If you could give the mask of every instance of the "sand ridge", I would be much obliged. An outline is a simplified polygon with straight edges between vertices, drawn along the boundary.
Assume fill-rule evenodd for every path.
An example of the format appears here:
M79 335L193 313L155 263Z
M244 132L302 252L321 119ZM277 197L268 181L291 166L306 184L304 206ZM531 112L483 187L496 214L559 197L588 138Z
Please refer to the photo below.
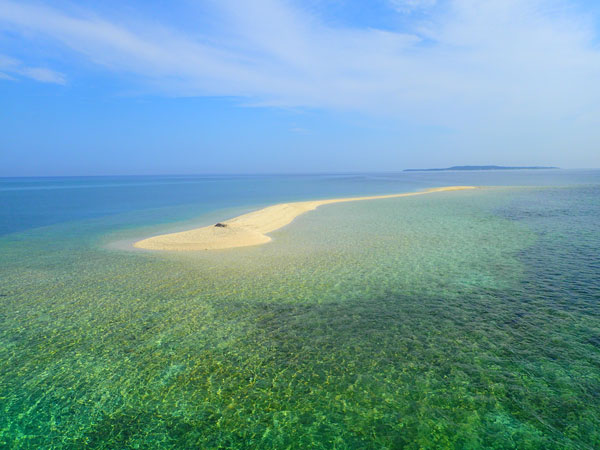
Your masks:
M222 227L213 225L180 232L160 235L141 240L133 244L136 248L152 250L181 251L193 251L225 249L258 245L272 241L267 234L285 226L293 221L297 216L315 209L320 206L329 204L354 201L384 199L428 194L438 192L475 189L475 186L451 186L447 187L434 188L416 192L385 195L343 198L277 204L221 222Z

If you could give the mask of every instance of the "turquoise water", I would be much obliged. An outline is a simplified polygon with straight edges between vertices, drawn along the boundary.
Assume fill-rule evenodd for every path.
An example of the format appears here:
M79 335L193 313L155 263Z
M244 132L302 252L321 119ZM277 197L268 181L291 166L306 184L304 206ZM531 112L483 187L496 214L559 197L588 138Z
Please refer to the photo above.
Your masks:
M391 449L396 448L555 448L592 449L600 445L600 171L531 171L524 172L232 177L157 177L1 180L0 297L0 446L12 449L247 448ZM263 205L292 200L400 192L453 184L487 185L495 188L324 206L272 234L273 242L263 246L207 253L170 254L129 250L127 242L155 233L210 223Z

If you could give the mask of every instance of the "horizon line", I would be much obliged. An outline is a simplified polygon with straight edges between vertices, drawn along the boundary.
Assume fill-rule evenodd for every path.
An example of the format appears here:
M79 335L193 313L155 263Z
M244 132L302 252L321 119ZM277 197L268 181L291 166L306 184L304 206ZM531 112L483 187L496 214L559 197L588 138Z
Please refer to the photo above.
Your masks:
M327 171L317 172L221 172L175 173L132 174L123 174L77 175L0 175L0 179L49 178L97 178L120 177L155 177L159 176L166 177L186 177L209 176L292 176L315 175L343 175L366 174L390 174L411 173L406 169L396 169L398 170L378 171L351 171L329 172ZM600 167L578 167L568 168L549 166L547 170L600 170ZM536 169L500 169L497 171L518 170L538 170ZM414 172L425 172L431 169L418 169ZM494 170L476 170L472 170L472 172L482 171L489 172ZM455 171L463 173L468 171L462 170ZM444 170L451 173L454 170Z

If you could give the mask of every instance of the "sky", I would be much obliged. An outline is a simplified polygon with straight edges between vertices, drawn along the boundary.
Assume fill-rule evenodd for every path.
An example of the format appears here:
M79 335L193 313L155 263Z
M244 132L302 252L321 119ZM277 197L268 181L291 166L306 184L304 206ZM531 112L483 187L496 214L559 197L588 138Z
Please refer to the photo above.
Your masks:
M600 168L600 2L593 0L109 0L0 0L0 176L120 175L234 173L371 172L470 164L549 165L570 168Z

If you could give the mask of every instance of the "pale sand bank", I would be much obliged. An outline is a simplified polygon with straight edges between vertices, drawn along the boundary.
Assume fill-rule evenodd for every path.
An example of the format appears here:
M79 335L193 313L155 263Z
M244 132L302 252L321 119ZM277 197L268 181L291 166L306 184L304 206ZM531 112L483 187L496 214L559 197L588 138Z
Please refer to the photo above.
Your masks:
M217 226L213 225L181 232L166 234L145 239L132 244L137 248L155 250L182 251L215 250L258 245L272 241L267 234L280 228L292 222L297 216L327 204L355 201L393 198L419 195L437 192L475 189L475 186L452 186L448 187L435 188L417 192L375 196L370 196L309 201L279 204L233 218L220 223L226 226Z

